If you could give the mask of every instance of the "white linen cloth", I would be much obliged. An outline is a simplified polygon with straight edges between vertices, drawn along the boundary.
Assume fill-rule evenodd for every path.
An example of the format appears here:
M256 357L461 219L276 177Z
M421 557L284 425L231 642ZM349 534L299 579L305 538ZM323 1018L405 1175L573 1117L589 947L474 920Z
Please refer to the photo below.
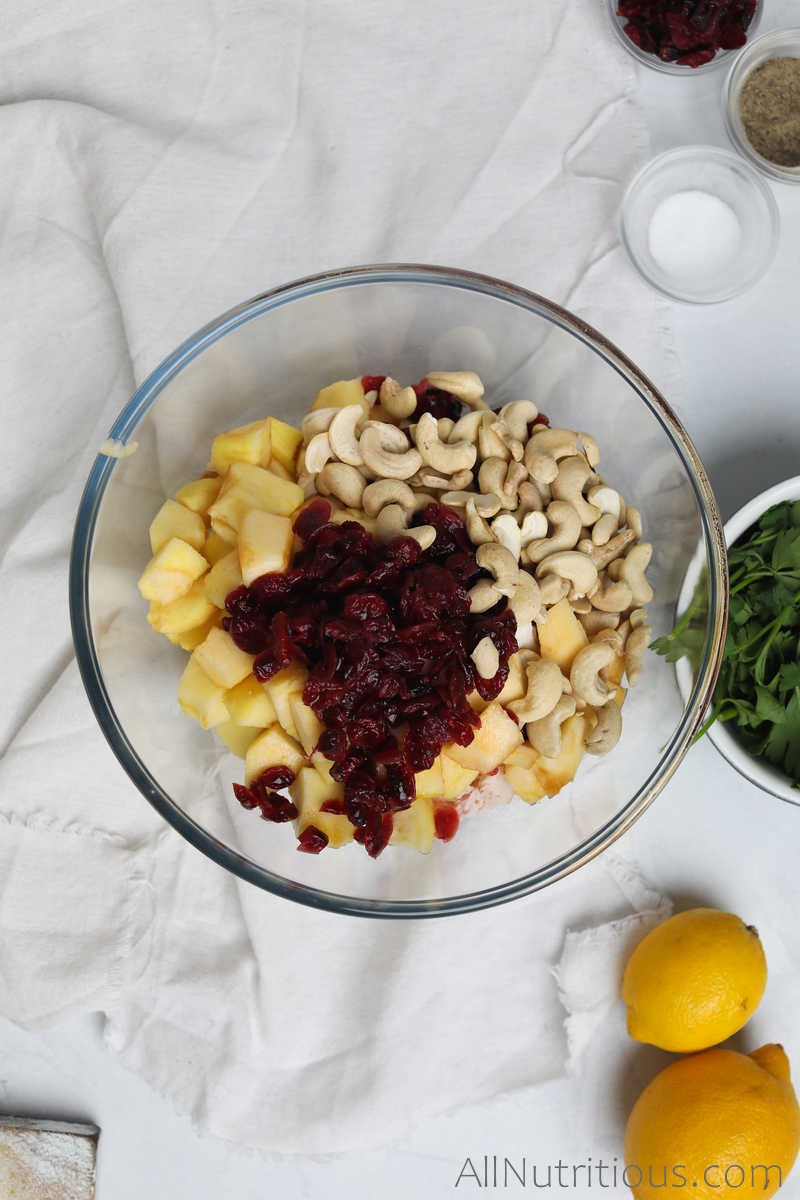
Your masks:
M430 261L484 270L539 289L599 326L659 380L666 367L656 299L628 268L616 240L615 219L624 183L647 151L642 123L630 99L634 84L631 62L608 35L601 0L505 0L494 7L457 0L314 0L290 5L273 0L118 0L7 0L0 53L0 389L5 446L2 491L4 697L0 728L0 1012L32 1028L77 1010L104 1010L108 1043L211 1133L286 1153L340 1150L385 1141L429 1114L551 1077L564 1069L568 1051L554 969L566 930L659 907L631 867L610 854L545 894L489 912L429 922L374 922L307 911L238 882L181 841L136 794L97 731L74 665L65 604L65 571L74 510L93 455L130 392L168 350L203 322L246 296L307 272L365 261ZM578 942L571 942L559 986L576 1011L567 1036L578 1049L608 1004L608 985L573 995ZM618 947L629 928L623 923L606 936Z

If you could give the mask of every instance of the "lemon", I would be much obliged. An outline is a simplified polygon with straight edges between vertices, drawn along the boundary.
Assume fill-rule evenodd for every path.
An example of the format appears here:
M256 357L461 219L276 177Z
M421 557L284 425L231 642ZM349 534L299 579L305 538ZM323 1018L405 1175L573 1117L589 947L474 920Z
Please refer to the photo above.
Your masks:
M786 1179L800 1149L800 1109L791 1083L788 1059L779 1045L768 1045L748 1056L723 1048L712 1049L678 1060L659 1073L639 1097L629 1117L624 1143L625 1178L636 1200L691 1196L695 1200L748 1200L772 1196Z
M693 1052L721 1043L743 1027L760 1002L766 983L767 967L758 932L735 915L708 908L699 908L677 914L650 932L637 947L628 962L623 979L623 999L626 1005L628 1031L633 1038L673 1052Z

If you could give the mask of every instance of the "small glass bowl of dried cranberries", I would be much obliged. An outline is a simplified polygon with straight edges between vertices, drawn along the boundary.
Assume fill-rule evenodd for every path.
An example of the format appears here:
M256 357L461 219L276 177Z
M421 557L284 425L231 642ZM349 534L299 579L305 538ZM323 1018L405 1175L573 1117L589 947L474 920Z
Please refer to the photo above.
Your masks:
M622 45L642 64L668 74L689 76L725 63L744 46L759 24L763 8L763 0L607 0L608 11L613 29Z

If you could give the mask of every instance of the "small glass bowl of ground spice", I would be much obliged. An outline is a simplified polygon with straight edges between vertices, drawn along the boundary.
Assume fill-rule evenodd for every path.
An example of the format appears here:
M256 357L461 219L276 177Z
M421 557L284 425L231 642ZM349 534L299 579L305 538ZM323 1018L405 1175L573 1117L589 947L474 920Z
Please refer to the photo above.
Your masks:
M732 58L755 32L762 14L763 0L605 0L612 27L622 45L642 64L665 73L689 77L698 73L730 62Z
M800 182L800 28L770 33L755 40L738 56L729 73L724 92L724 107L728 133L734 145L748 160L772 178L790 182Z

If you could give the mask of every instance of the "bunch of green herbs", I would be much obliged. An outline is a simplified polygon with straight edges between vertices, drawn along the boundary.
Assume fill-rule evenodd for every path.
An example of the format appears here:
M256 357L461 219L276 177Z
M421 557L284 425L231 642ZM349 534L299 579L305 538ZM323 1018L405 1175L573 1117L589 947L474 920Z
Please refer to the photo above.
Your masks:
M769 509L728 551L730 578L730 613L721 671L714 694L711 714L701 734L715 721L735 722L737 739L750 754L767 759L800 787L800 502L783 502ZM672 662L687 656L696 668L706 636L707 589L699 586L692 602L671 633L654 641L652 648Z

